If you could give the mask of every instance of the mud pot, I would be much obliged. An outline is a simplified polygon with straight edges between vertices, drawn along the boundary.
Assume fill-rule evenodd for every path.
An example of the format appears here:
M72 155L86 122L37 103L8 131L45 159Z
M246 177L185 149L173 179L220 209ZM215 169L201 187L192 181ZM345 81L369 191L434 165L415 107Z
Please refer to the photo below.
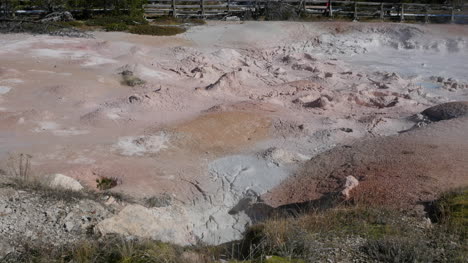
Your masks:
M170 197L167 205L149 208L139 204L128 204L96 226L98 232L148 237L184 245L201 243L218 244L242 238L245 228L255 220L246 210L260 201L272 209L279 206L317 200L330 193L342 191L348 177L353 176L360 184L350 194L363 202L371 198L413 209L444 190L467 185L467 121L463 114L455 118L434 123L421 113L429 107L447 102L468 100L468 28L454 25L422 25L354 23L235 22L211 22L174 37L153 37L116 33L94 32L95 39L66 38L17 34L0 36L0 157L6 161L11 154L26 153L32 156L32 170L37 177L59 173L76 179L87 188L96 189L96 178L117 177L120 185L110 190L141 200L152 197ZM122 74L125 70L143 81L132 87L125 85Z

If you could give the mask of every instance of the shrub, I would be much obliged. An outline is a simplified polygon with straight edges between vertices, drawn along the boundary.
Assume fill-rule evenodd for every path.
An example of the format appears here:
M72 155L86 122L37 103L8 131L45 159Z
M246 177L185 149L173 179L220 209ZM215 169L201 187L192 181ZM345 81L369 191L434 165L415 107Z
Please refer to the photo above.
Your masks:
M146 35L165 36L177 35L186 31L184 28L172 26L162 26L142 25L138 25L130 29L130 32L134 34Z
M124 31L128 30L128 26L126 24L122 23L113 23L105 26L104 29L107 31Z
M97 187L100 190L107 190L115 187L119 184L119 180L117 178L111 177L101 177L100 179L96 179Z

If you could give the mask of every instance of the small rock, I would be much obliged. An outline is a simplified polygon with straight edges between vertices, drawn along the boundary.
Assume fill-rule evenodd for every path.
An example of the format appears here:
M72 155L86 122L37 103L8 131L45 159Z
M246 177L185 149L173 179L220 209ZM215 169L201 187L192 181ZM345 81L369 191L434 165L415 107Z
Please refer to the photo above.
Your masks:
M331 107L331 103L329 98L325 96L323 96L314 101L304 104L304 107L317 108L327 109Z
M116 203L117 202L115 198L112 196L111 196L106 200L105 205L111 205Z
M352 133L353 131L353 129L349 128L340 128L341 131L348 133Z
M347 176L346 179L344 186L344 188L341 193L345 198L347 201L350 197L350 191L359 185L359 181L353 176Z
M309 94L310 95L303 96L298 98L293 101L293 103L295 103L304 104L309 103L317 99L317 95Z
M227 16L225 19L225 21L240 21L240 18L237 16Z
M83 189L83 186L76 180L70 177L66 176L62 174L53 174L48 177L48 183L50 187L57 188L61 188L74 191L79 191Z
M65 231L70 232L72 231L74 227L74 223L70 221L67 222L66 221L64 225Z

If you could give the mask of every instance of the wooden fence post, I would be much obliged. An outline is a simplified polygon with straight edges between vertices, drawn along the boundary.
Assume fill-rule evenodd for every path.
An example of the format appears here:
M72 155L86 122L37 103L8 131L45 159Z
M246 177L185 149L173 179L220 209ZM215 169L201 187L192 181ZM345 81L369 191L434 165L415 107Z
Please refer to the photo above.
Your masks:
M429 23L429 7L427 6L425 6L425 22L426 24Z
M456 6L452 5L451 10L451 23L455 23L455 7Z
M204 0L200 0L201 15L203 18L205 14L204 5Z
M328 1L329 5L328 8L329 6L329 16L330 18L333 17L332 5L332 1L330 0Z
M227 0L227 12L229 15L230 11L230 0Z
M400 22L404 22L404 4L401 4L401 13Z
M382 1L380 9L380 16L381 20L384 20L384 5Z
M176 17L176 0L172 0L172 13L173 17Z
M357 21L358 19L358 14L357 9L358 11L358 5L356 1L354 3L354 20Z

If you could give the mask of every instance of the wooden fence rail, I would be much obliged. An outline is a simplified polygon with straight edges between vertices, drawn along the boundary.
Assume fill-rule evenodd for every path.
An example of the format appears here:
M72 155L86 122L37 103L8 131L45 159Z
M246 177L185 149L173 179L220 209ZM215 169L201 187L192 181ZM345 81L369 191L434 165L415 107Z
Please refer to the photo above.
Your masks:
M238 15L250 11L254 12L265 8L269 2L281 2L292 6L308 14L325 15L332 17L337 16L344 16L353 18L355 20L371 17L383 20L388 19L403 21L407 19L420 20L428 23L432 19L437 19L438 22L463 22L468 23L468 4L456 6L428 4L418 4L406 3L400 4L381 2L338 1L332 1L331 8L326 7L328 0L220 0L149 0L150 4L144 6L146 13L152 15L170 15L175 17L182 16L198 17L221 16Z

